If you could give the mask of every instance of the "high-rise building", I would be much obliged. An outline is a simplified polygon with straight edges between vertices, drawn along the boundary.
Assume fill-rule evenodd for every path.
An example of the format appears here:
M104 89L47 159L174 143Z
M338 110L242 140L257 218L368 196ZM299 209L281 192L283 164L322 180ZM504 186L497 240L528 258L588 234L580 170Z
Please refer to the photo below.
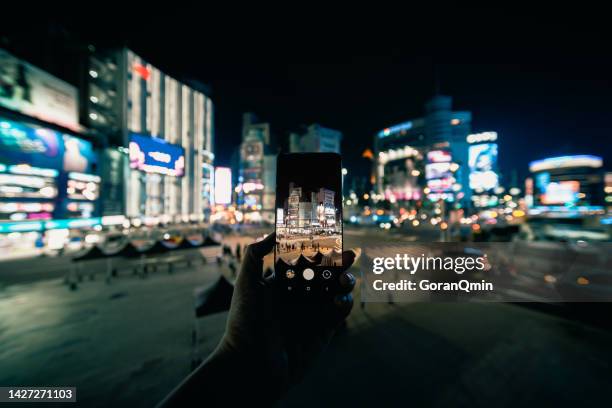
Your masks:
M292 153L315 152L329 152L340 153L341 147L342 134L340 131L324 127L318 124L312 124L302 131L290 133L289 138L290 145L288 150Z
M150 224L175 222L202 221L209 210L211 203L213 168L213 106L205 86L195 83L180 82L150 64L130 50L125 49L97 52L89 61L89 82L86 92L88 125L107 136L107 147L104 152L102 172L104 180L102 210L105 215L123 214Z
M276 162L276 155L271 145L270 123L261 123L253 113L245 113L243 117L242 142L240 146L239 163L238 167L237 202L238 207L243 213L246 222L258 222L262 221L272 223L274 222L274 213Z
M452 110L452 98L445 96L436 96L426 103L424 117L414 119L383 129L375 135L374 142L375 150L374 163L375 189L377 194L394 203L410 202L427 198L433 201L443 200L457 203L461 206L469 204L469 172L467 168L468 158L468 145L465 139L471 130L471 112Z

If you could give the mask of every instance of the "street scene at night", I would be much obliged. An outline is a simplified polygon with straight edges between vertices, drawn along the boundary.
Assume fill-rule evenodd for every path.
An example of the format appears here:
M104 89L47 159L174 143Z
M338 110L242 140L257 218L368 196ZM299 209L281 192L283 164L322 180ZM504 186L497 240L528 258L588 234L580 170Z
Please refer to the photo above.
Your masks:
M340 266L342 262L342 210L341 191L342 187L340 157L315 157L304 155L280 156L277 168L276 193L276 258L290 265L296 264L302 255L315 265Z
M611 406L612 352L612 60L601 24L590 24L588 29L517 12L469 12L461 22L439 15L434 26L425 21L383 27L379 40L364 32L336 40L323 27L286 47L271 40L293 29L237 35L233 27L225 27L227 47L212 28L203 28L195 10L173 11L164 16L114 19L74 19L49 17L25 26L12 21L0 28L0 406L37 402L53 406L114 407L254 406L585 407ZM314 284L326 284L327 298L309 297Z

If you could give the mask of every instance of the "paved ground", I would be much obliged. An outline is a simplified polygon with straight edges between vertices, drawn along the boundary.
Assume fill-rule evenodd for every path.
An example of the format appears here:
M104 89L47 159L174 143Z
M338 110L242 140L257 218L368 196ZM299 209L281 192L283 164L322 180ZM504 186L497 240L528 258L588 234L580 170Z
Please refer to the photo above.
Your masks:
M279 406L471 406L612 406L612 396L608 389L612 379L612 336L610 332L559 316L525 307L507 304L368 304L362 310L357 303L346 330L339 334L304 382L289 393ZM152 406L189 372L192 348L191 333L193 326L193 290L197 286L213 282L222 271L216 266L208 265L174 273L159 272L142 279L127 275L108 285L100 278L82 283L76 291L69 291L59 278L14 284L0 288L0 385L77 385L79 399L85 406ZM225 314L219 314L202 321L203 353L212 350L223 330ZM346 248L360 244L367 234L347 233Z

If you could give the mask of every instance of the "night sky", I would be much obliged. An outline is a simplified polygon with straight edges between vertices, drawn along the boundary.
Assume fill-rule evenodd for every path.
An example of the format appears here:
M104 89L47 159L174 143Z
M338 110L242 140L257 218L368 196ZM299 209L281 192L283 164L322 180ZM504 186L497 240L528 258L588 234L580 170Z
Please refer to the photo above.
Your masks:
M374 133L382 128L422 115L424 102L438 89L440 93L453 96L455 109L473 111L473 131L495 130L499 133L500 166L508 181L514 168L522 178L526 175L529 161L553 155L588 153L603 155L608 170L612 161L612 60L608 24L595 13L586 20L574 13L561 18L556 13L532 15L505 10L469 10L441 16L389 10L383 19L377 15L347 23L347 18L308 16L304 19L257 19L243 9L240 16L225 15L223 20L187 9L151 18L98 17L95 21L63 18L22 27L10 27L7 37L12 41L21 34L33 38L49 30L63 30L100 46L125 43L144 58L174 76L195 78L211 86L215 108L217 165L229 165L231 154L240 141L241 113L249 109L271 123L274 136L281 146L287 144L287 132L301 125L314 122L343 131L343 159L351 174L366 175L369 170L359 158L362 151L371 146ZM30 47L22 53L35 59L39 48Z

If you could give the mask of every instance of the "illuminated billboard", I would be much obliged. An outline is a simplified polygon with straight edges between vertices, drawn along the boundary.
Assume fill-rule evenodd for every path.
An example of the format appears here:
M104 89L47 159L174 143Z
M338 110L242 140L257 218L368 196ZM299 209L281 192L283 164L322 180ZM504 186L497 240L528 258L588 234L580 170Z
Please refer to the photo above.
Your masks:
M432 150L434 151L429 151L427 154L427 158L429 163L435 163L450 162L452 158L450 152L442 150Z
M214 195L216 204L230 204L232 200L232 184L231 169L224 167L218 167L215 169L214 180Z
M36 67L23 61L0 49L0 106L17 111L21 113L77 131L80 129L78 118L78 95L77 88L59 79Z
M149 173L155 173L179 177L184 175L185 169L185 158L184 149L180 146L169 143L161 139L131 133L129 147L129 159L131 168L140 170Z
M490 190L496 188L499 182L499 178L496 171L497 165L497 157L498 153L497 144L493 143L484 143L470 146L468 153L468 160L470 172L470 188L474 190Z
M451 162L442 162L440 163L430 163L425 166L426 178L427 179L447 178L452 176L451 169Z
M97 158L91 142L47 128L25 123L7 120L0 118L0 196L2 200L0 207L0 220L22 221L57 218L88 217L94 213L99 192L100 177L94 174L96 170Z
M577 181L560 181L558 182L549 182L545 188L545 192L541 197L540 203L545 205L562 204L566 205L575 203L578 199L578 195L580 191L580 183Z
M0 162L6 164L26 164L33 167L87 173L92 173L97 159L91 143L82 139L50 129L34 125L7 120L0 118Z

